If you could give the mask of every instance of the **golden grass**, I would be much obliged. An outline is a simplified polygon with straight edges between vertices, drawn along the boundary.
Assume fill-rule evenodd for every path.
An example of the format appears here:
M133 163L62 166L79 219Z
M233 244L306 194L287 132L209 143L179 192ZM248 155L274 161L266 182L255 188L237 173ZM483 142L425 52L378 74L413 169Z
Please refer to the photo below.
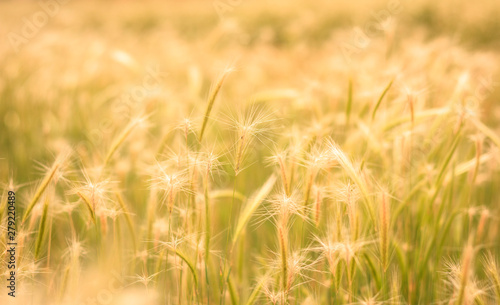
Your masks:
M478 3L446 0L440 1L345 3L326 1L190 1L113 1L106 3L75 1L59 5L59 11L19 45L12 45L12 35L22 33L24 22L44 8L34 2L0 2L1 34L7 42L0 46L0 178L4 181L0 205L0 279L11 272L7 267L8 190L16 190L17 249L16 298L8 297L6 285L0 287L0 304L222 304L496 304L500 301L499 260L500 110L498 87L498 16L500 5L493 0ZM389 19L379 22L395 5L400 8Z

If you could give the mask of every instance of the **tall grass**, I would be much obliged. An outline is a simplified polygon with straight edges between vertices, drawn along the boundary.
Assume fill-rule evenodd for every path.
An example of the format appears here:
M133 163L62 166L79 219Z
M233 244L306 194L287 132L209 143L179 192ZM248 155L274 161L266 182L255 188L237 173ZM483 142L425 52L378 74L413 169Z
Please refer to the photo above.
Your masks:
M370 43L347 57L337 46L352 40L339 11L345 10L353 20L367 21L361 8L318 1L317 6L288 3L278 10L274 3L241 3L219 22L203 5L188 10L180 3L168 10L154 9L163 5L124 3L113 15L89 6L92 18L85 14L65 15L84 4L71 4L18 53L0 45L0 112L1 124L0 175L5 181L0 199L0 260L7 261L8 190L16 190L17 304L88 304L89 300L110 304L415 304L496 304L500 303L499 236L500 166L499 107L496 83L500 57L496 51L462 46L432 22L439 19L444 30L455 14L445 14L437 3L425 0L405 4L394 32L370 36ZM478 33L473 13L463 13L464 34ZM238 72L229 76L233 68L217 68L238 56ZM422 27L435 32L424 40L414 29ZM477 12L496 11L498 4L485 4ZM159 75L147 68L152 59L159 64ZM494 33L495 25L486 21L479 24ZM0 289L1 305L7 290L4 284ZM9 272L5 264L0 264L0 275ZM114 25L123 33L117 41ZM100 21L109 17L111 28Z

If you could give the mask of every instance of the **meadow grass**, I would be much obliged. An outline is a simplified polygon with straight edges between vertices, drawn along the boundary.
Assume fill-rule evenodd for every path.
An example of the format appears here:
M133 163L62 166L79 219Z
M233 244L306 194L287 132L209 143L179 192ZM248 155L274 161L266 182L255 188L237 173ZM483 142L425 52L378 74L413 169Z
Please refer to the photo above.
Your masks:
M178 4L169 9L160 2L109 4L116 10L108 15L94 3L71 2L17 52L8 44L0 46L0 117L2 121L0 161L2 188L0 199L0 261L7 262L8 190L15 190L17 198L17 299L8 298L5 284L0 289L0 304L372 304L500 304L500 207L500 105L497 87L499 55L493 35L498 29L499 4L488 0L481 6L444 0L454 7L453 14L441 4L425 0L401 4L404 8L386 27L369 37L369 43L346 56L341 46L354 41L349 25L369 23L387 4L378 0L365 7L320 1L313 7L305 1L286 4L242 3L220 17L209 3ZM15 30L22 14L29 14L34 6L0 2L5 23ZM0 266L3 281L9 271L3 262Z

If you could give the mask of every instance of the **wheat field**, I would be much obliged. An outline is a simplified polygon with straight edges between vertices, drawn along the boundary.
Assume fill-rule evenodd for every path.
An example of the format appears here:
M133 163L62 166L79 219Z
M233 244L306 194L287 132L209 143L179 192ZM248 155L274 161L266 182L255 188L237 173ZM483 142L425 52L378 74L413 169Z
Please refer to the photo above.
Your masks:
M0 183L0 303L26 305L239 304L361 304L365 305L428 304L485 305L500 304L500 77L500 2L492 0L467 1L459 0L427 1L379 0L358 2L234 0L144 1L13 0L0 2Z

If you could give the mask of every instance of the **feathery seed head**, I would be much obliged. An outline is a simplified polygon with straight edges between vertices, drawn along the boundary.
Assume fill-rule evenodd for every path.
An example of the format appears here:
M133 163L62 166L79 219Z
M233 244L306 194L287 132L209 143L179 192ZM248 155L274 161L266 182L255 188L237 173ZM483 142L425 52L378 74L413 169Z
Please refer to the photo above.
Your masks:
M340 241L336 239L337 234L335 225L329 225L327 231L326 236L322 238L317 236L315 239L319 245L310 249L313 251L320 252L322 255L328 262L332 271L334 270L338 262L342 260L349 264L354 258L354 260L363 252L365 247L373 243L373 241L368 241L359 239L352 242L348 228L343 228Z
M294 215L296 215L304 219L306 218L306 214L303 213L304 208L300 203L300 198L297 192L293 191L291 195L287 195L285 191L281 191L281 192L275 195L270 201L271 207L269 212L270 216L277 216L281 224L286 227L290 218Z
M173 171L167 166L165 166L157 162L157 168L156 172L151 179L151 187L156 188L164 192L164 200L167 206L170 213L172 213L174 207L174 203L176 196L179 192L184 192L189 193L190 191L188 184L189 180L186 176L186 171L183 170L179 171Z
M348 207L353 206L355 205L357 200L359 200L360 196L359 190L357 186L349 181L345 183L335 185L332 191L335 195L337 201L345 203Z
M223 174L222 170L221 172L221 168L224 164L224 163L220 161L220 155L214 152L214 148L210 151L201 153L200 160L198 160L198 164L200 168L200 171L205 174L205 178L211 176L213 180L214 173L215 174Z
M262 138L268 138L267 133L272 130L273 127L271 123L275 120L272 114L262 109L253 106L250 110L245 113L239 112L236 118L231 120L231 125L237 133L236 150L234 160L234 167L235 175L238 175L242 169L242 165L248 149L255 139L261 142L263 142Z
M91 178L86 170L82 170L83 175L85 180L78 185L74 186L68 193L77 195L92 209L92 213L96 215L100 215L105 209L112 207L111 202L109 195L112 191L114 182L107 180L102 180L97 182Z
M161 273L162 272L159 272L149 275L143 270L142 274L137 274L131 277L132 280L135 280L130 284L140 283L146 287L151 283L154 283L154 279L157 275Z
M286 297L286 293L283 291L278 290L278 291L271 290L269 287L265 286L263 287L263 291L265 295L268 299L270 303L274 305L283 304L283 301Z
M287 293L293 288L304 283L303 281L299 281L300 278L306 277L306 273L315 270L310 266L312 265L307 258L307 254L303 251L294 251L288 256L287 261L287 272L288 276L287 281Z
M75 238L70 239L72 240L68 240L68 246L65 252L64 251L64 256L68 257L71 260L78 259L83 256L86 255L87 252L83 246L83 243Z
M453 292L450 300L460 305L467 304L473 304L477 297L478 297L484 293L484 291L478 287L478 283L474 277L473 260L475 251L472 244L472 236L470 236L468 243L465 247L462 255L462 259L461 263L450 261L446 263L448 277L446 279L450 286Z
M336 159L331 157L332 155L329 150L323 149L317 146L313 146L310 151L305 152L305 156L300 160L302 165L311 171L315 175L322 170L327 170L335 165Z
M192 119L188 118L184 118L178 123L177 128L184 136L186 136L194 132L197 127L196 127L195 123Z

